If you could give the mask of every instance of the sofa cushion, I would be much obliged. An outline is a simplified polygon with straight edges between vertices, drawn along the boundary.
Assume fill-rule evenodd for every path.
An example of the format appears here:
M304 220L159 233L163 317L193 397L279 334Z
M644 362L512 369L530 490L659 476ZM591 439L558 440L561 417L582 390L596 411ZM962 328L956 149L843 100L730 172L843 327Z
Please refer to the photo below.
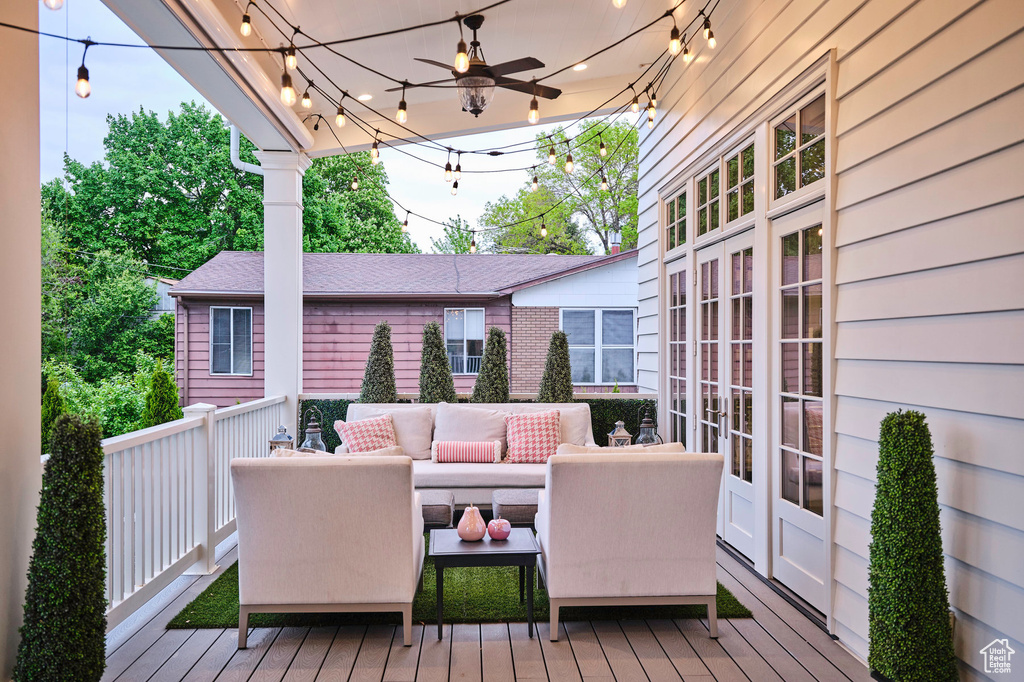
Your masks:
M496 463L501 461L501 443L498 439L491 441L472 442L460 441L434 441L431 450L431 460L440 463Z
M559 410L506 416L506 422L508 429L508 450L507 461L511 463L543 463L556 452L561 436Z
M585 404L576 405L566 404L527 404L515 407L514 414L529 414L557 409L559 413L560 427L560 443L569 443L580 446L588 445L588 436L591 430L591 414L589 405Z
M445 403L437 404L434 432L434 441L459 441L472 442L500 440L503 453L506 446L506 431L505 418L508 412L489 408Z
M653 445L633 445L621 447L579 446L571 444L560 444L556 454L587 454L591 453L598 454L645 453L685 453L685 446L680 443L665 443Z
M291 457L306 457L329 456L334 456L334 454L326 451L305 451L282 448L277 448L272 451L271 456L284 458Z
M341 420L336 421L334 425L335 429L350 453L363 453L397 445L393 422L391 415L387 414L355 421L346 422Z
M427 460L412 461L415 487L452 489L467 488L499 488L522 487L536 488L544 486L547 468L547 464L517 464L501 463L484 465L472 463L438 463Z
M355 403L348 406L347 418L348 422L374 417L378 417L386 414L392 417L396 442L405 449L407 455L414 459L427 459L431 457L431 448L433 424L433 414L431 408L424 406L396 405L392 406L372 405L362 405Z

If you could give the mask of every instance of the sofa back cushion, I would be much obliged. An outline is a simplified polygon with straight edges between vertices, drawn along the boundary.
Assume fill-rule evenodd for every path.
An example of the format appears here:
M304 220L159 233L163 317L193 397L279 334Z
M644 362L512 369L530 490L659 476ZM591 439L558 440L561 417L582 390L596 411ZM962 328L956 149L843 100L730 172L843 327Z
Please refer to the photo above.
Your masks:
M386 414L392 417L396 441L398 445L404 448L406 454L414 460L430 459L433 425L433 413L429 406L422 406L407 404L384 405L378 404L362 404L354 403L349 405L346 417L348 422L381 416Z
M490 405L469 405L442 403L437 405L434 432L434 441L452 441L475 442L500 440L503 453L506 446L506 431L505 418L509 412L499 409L495 409Z
M513 404L514 409L508 410L514 414L529 414L549 411L556 408L560 416L560 443L567 443L580 446L584 446L593 442L591 433L592 429L590 408L589 404L557 404L527 403L525 404Z

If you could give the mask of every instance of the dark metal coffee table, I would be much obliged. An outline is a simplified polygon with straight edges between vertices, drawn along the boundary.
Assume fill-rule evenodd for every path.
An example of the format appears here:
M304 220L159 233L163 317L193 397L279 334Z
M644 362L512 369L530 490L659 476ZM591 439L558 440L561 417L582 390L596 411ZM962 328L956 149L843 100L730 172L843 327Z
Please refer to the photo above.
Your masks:
M495 541L486 536L479 542L463 542L455 529L435 529L430 531L429 554L434 560L436 580L438 627L438 640L442 639L443 593L443 572L446 567L462 567L519 566L520 602L523 598L525 581L528 629L529 637L533 637L534 570L536 566L536 556L541 552L532 531L526 528L513 528L507 540Z

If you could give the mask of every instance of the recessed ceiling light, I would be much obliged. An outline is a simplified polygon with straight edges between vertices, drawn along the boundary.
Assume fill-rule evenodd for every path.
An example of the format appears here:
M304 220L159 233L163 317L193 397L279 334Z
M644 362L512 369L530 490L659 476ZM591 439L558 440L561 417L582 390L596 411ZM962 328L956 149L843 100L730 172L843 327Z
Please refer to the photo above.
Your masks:
M582 71L586 69L588 64L584 63L579 63L573 66L573 71Z
M365 93L358 96L357 99L364 102L369 101L372 99L372 95L368 93Z

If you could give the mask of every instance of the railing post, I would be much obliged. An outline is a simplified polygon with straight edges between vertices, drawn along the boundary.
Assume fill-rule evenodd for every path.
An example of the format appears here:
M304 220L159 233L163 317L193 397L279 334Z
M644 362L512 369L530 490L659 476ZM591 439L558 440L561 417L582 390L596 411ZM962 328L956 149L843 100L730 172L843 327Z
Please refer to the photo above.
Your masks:
M198 440L195 444L193 468L193 507L194 533L200 549L200 559L185 573L190 574L210 574L216 571L214 538L216 520L215 507L216 499L215 488L216 482L215 467L216 461L215 416L216 406L210 404L199 403L183 408L184 417L202 417L204 421Z

